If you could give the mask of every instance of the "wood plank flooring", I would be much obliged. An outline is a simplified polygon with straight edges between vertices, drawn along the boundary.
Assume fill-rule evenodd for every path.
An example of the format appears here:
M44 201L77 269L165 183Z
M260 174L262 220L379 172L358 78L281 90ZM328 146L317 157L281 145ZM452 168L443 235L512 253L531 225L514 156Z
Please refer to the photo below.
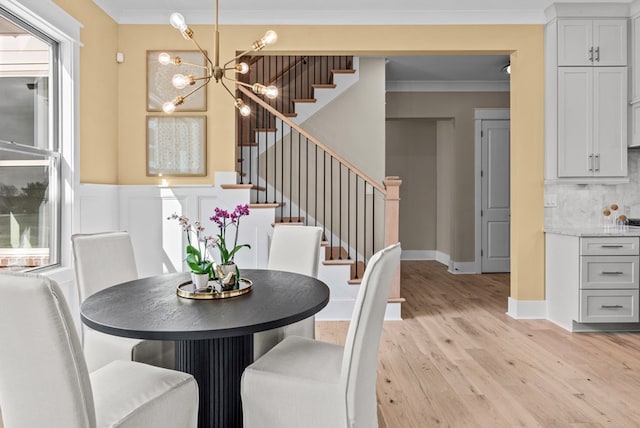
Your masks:
M541 320L515 320L506 315L509 284L509 274L452 275L438 262L402 262L402 295L408 300L403 306L403 321L385 321L379 356L377 391L379 404L379 423L381 428L470 427L590 427L640 427L640 333L600 334L570 333L549 322ZM343 344L348 326L348 322L317 322L317 339Z

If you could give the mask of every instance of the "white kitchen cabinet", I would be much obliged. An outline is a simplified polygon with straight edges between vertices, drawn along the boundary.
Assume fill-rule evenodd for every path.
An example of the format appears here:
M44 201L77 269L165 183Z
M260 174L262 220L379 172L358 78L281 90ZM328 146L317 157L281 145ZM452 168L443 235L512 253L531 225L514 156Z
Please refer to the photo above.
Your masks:
M558 177L625 177L627 173L627 67L558 67L558 145L557 149Z
M638 236L581 236L581 234L564 234L560 232L547 232L545 236L546 245L545 250L545 288L548 319L571 331L602 331L626 329L640 330L639 302L640 284L639 276L640 254Z
M640 16L635 16L632 20L632 39L631 46L632 50L631 67L631 111L630 115L631 127L631 135L629 141L629 147L640 147Z
M558 19L558 66L627 66L627 19Z

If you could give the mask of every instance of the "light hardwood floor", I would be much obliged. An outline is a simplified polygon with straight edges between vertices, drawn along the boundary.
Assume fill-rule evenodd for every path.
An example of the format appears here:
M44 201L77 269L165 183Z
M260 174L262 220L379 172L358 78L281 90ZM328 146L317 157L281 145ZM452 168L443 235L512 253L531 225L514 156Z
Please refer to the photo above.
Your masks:
M403 321L385 321L379 356L378 380L379 422L381 428L472 427L640 427L640 334L627 333L611 334L570 333L549 322L541 320L515 320L506 315L509 286L509 274L452 275L438 262L402 262L402 295L408 300L403 306ZM347 322L318 322L317 339L343 344L348 326Z

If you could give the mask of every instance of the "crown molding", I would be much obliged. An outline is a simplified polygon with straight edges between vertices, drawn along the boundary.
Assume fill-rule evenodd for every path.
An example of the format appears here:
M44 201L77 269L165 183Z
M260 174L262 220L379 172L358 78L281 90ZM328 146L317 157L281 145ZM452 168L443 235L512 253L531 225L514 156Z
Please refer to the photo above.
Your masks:
M570 18L585 18L589 17L606 18L625 18L630 16L631 5L629 2L625 3L555 3L546 8L544 12L547 22L554 19L567 17Z
M386 91L389 92L510 92L510 81L386 81Z
M254 10L250 12L238 10L220 10L220 25L392 25L435 25L458 24L544 24L546 20L542 10L529 9L521 10L400 10ZM109 0L93 0L101 8L119 24L168 24L169 15L177 10L160 9L117 9ZM214 21L214 8L208 9L188 9L178 10L190 25L212 25Z

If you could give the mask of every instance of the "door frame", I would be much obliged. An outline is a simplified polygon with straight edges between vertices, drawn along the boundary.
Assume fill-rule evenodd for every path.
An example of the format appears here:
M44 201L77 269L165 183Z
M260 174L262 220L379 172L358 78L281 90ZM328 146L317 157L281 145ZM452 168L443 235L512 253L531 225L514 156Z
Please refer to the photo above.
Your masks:
M475 208L474 212L475 220L475 248L474 273L482 273L482 260L481 256L482 242L482 219L480 214L482 206L482 185L481 181L482 159L482 140L481 133L483 120L510 120L510 109L494 108L479 108L474 110L474 168L474 178Z

